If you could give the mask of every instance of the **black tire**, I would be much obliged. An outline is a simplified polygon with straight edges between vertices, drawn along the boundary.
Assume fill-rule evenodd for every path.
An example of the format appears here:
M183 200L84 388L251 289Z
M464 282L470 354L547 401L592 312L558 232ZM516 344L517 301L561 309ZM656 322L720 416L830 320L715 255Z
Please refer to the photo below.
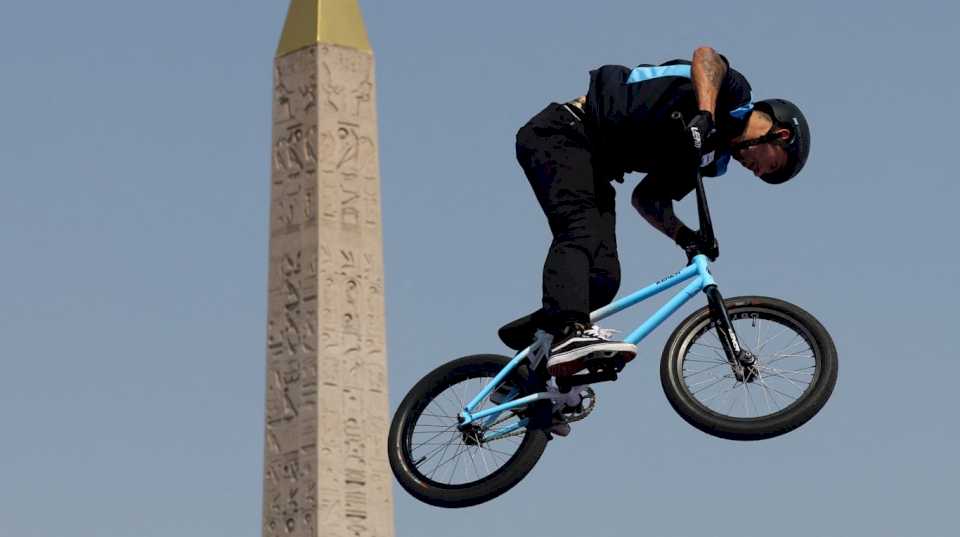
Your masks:
M781 382L786 391L798 394L793 402L783 395L793 395L765 385L762 377L746 383L737 380L723 353L716 350L719 340L713 345L703 343L715 330L709 309L705 307L691 314L673 332L664 349L661 362L661 382L668 400L677 413L693 426L710 435L733 440L759 440L775 437L796 429L812 418L824 405L832 393L837 379L838 365L836 348L828 332L812 315L797 306L775 298L755 296L727 298L725 304L741 343L748 350L755 352L754 346L763 351L766 344L786 332L794 332L794 345L805 343L810 349L810 357L805 350L771 355L774 359L758 357L759 371L770 373L767 378ZM690 389L694 385L709 382L724 387L728 381L733 383L726 393L739 397L742 387L745 414L752 405L756 411L765 403L770 413L752 417L732 416L730 411L718 411L707 404L706 396L696 397L704 388ZM782 370L772 367L773 363L787 358L812 364L797 370ZM762 343L763 319L780 325L783 330ZM755 345L741 334L744 320L756 326L760 320ZM695 355L692 348L703 344L706 359L686 358ZM703 373L725 376L692 382L692 377ZM707 363L695 372L690 365L685 378L685 363ZM751 393L761 393L760 402L754 401ZM729 408L739 408L734 399ZM784 403L777 409L777 403Z
M509 439L516 450L508 457L500 455L504 460L500 467L488 475L480 476L477 471L477 480L454 484L436 481L419 471L412 455L414 429L422 415L433 416L423 412L450 387L469 379L495 376L510 361L508 357L496 355L473 355L454 360L437 368L422 379L410 390L397 409L391 424L388 440L388 457L393 473L402 487L417 499L434 506L452 508L472 506L499 496L520 482L536 464L546 447L548 433L543 429L550 419L551 405L549 401L543 401L520 410L521 414L515 419L528 418L530 422L518 444L514 444L519 436ZM541 383L530 377L527 366L520 366L508 381L519 387L522 395L542 390ZM454 458L461 452L469 454L472 461L471 447L462 443L455 448ZM445 416L458 412L450 410L451 403L446 403ZM444 459L447 450L452 444L448 443L439 459ZM451 419L451 425L456 426L456 419ZM457 436L451 433L452 443ZM442 466L443 461L433 463Z

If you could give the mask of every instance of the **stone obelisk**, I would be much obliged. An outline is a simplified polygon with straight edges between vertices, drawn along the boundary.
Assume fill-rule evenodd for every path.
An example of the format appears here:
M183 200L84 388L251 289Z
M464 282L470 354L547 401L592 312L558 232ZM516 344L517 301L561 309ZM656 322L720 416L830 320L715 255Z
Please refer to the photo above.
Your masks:
M274 80L269 267L263 530L264 537L394 537L391 479L386 454L388 415L383 290L382 238L373 56L357 0L292 0L276 55Z

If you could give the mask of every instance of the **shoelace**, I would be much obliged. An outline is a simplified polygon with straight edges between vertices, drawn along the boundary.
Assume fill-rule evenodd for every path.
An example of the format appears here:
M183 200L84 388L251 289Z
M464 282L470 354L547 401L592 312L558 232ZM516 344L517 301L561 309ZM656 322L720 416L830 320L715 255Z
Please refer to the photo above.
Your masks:
M586 336L595 337L602 339L607 340L611 339L615 334L619 332L618 330L612 329L603 328L598 325L593 325L593 326L583 331L582 334Z

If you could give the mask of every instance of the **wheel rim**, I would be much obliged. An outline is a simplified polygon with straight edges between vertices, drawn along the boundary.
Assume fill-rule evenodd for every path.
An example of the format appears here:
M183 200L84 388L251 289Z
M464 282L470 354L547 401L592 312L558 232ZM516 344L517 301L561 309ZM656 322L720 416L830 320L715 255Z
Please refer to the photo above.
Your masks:
M517 424L521 418L509 411L502 414L491 423L486 425L486 420L478 420L483 424L465 434L458 429L457 415L470 399L492 380L492 376L472 376L458 381L428 398L428 402L413 409L408 425L403 446L405 456L417 476L435 487L450 488L461 488L489 478L508 466L521 450L526 440L526 434L503 437L487 442L481 440L491 427L502 428ZM486 397L478 407L477 411L494 406Z
M778 311L755 309L748 311L729 311L740 345L757 357L756 377L751 383L738 380L723 351L714 322L705 321L695 332L689 343L681 348L680 375L682 388L694 403L708 412L730 419L746 421L767 420L789 412L808 396L819 378L822 361L811 335L803 326Z

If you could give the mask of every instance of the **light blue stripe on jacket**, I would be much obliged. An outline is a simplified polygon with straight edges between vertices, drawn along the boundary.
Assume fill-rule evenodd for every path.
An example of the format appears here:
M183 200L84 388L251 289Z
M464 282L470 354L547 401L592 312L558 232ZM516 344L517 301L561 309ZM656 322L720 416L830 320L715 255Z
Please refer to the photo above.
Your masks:
M639 67L632 70L626 84L637 83L656 78L671 76L678 76L687 78L691 78L691 65L669 65L667 66Z

